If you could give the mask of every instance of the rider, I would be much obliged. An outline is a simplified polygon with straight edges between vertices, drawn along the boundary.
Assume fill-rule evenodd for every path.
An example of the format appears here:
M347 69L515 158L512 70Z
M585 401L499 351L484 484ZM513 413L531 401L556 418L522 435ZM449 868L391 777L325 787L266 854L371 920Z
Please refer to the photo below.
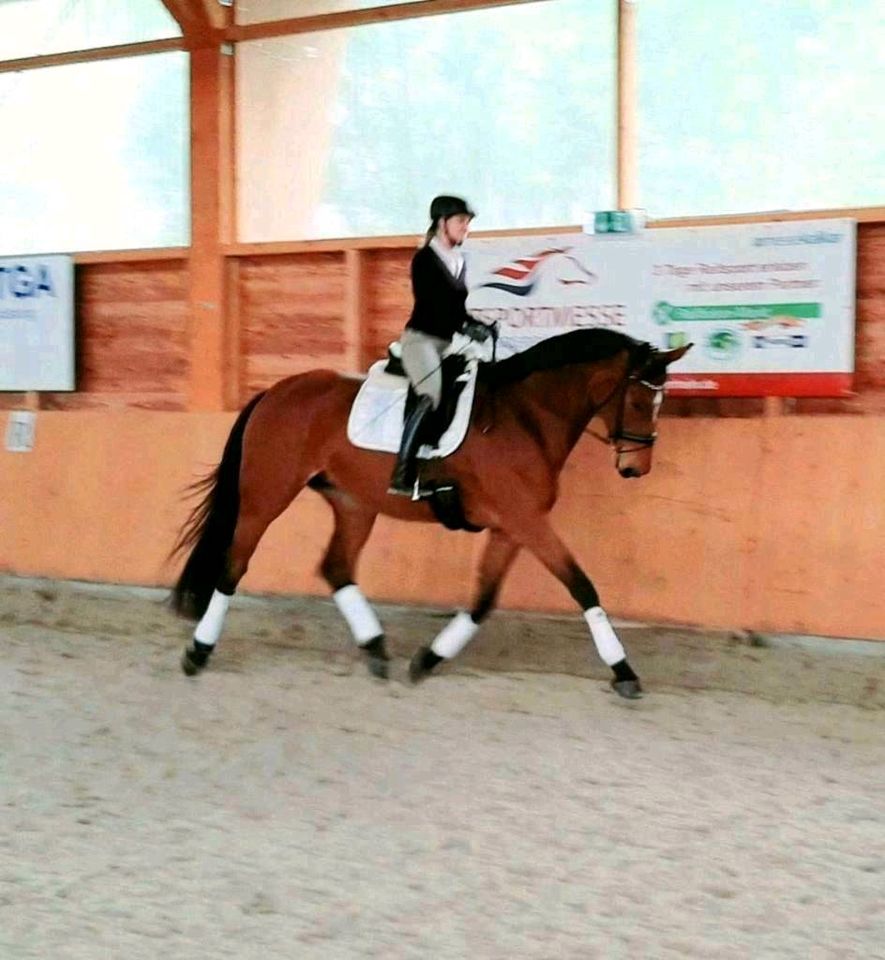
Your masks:
M460 332L480 341L488 339L492 332L487 325L470 316L465 307L468 293L464 258L460 248L467 236L475 213L461 197L442 195L434 198L430 207L430 223L424 243L412 258L411 273L414 305L410 318L400 339L403 366L418 398L417 402L405 422L400 449L390 484L389 493L412 496L416 478L414 459L419 443L420 430L425 417L440 405L442 389L441 360L455 333Z

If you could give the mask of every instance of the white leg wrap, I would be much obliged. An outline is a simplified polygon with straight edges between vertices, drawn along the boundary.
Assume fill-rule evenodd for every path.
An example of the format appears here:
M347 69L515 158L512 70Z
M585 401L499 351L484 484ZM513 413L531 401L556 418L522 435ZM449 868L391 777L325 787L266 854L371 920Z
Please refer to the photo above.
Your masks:
M357 644L361 645L383 634L383 629L373 609L357 585L351 584L334 592L333 599L339 611L346 621Z
M625 652L612 627L604 610L597 606L584 611L584 616L589 626L597 650L601 658L607 665L611 666L625 658Z
M204 644L215 646L220 637L231 597L216 590L214 591L207 609L200 621L194 633L194 638Z
M474 622L468 613L461 611L451 620L437 636L431 645L431 650L439 656L448 659L455 657L475 635L480 626Z

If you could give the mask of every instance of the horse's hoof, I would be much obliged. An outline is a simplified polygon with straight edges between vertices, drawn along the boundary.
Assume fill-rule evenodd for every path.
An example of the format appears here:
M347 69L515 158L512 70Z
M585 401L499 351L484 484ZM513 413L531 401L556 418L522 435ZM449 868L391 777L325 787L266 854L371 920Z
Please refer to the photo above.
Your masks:
M628 699L640 699L643 694L641 685L638 679L632 680L611 680L611 687L622 697Z
M409 664L408 676L411 683L416 684L420 683L430 673L424 669L422 661L422 650L419 650L412 658Z
M389 657L387 653L384 635L380 635L365 643L360 648L365 655L369 670L372 676L386 681L389 676Z
M181 660L181 666L185 675L190 676L195 676L201 672L207 664L208 660L208 654L202 651L197 650L192 647L189 647L184 650Z
M382 680L388 680L389 676L389 660L375 656L367 656L368 669L371 675Z
M428 677L437 664L441 662L443 658L433 652L430 647L421 647L412 658L409 665L409 679L413 684L417 684Z

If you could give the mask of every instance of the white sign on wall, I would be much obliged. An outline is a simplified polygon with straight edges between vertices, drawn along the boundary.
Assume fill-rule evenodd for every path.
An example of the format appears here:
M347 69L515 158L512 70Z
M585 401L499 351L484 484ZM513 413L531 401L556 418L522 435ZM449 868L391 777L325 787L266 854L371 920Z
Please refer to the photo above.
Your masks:
M8 418L5 441L7 452L29 452L34 448L36 423L36 414L32 411L11 411Z
M30 256L0 258L0 391L70 391L75 389L74 282L72 258L66 255Z
M469 310L482 319L500 323L502 355L517 352L549 336L582 327L608 327L666 349L693 342L696 346L670 373L668 388L674 393L729 396L776 395L842 396L851 391L854 361L856 224L849 220L821 220L653 230L617 239L578 234L471 240L468 249Z

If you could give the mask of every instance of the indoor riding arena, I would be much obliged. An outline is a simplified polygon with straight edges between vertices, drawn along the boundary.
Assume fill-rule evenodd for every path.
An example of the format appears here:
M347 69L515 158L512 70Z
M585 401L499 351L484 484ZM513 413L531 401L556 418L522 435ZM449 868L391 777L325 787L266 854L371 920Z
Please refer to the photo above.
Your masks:
M0 818L0 960L205 960L600 960L678 958L865 960L885 956L885 150L881 119L885 20L878 0L713 0L73 0L0 0ZM475 320L490 325L484 363L468 358L457 380L465 432L448 449L423 435L412 500L386 490L409 406L407 378L382 362L419 306L412 259L425 243ZM374 447L352 427L368 383L387 389L378 408L393 424L393 447ZM453 241L454 209L470 237Z

